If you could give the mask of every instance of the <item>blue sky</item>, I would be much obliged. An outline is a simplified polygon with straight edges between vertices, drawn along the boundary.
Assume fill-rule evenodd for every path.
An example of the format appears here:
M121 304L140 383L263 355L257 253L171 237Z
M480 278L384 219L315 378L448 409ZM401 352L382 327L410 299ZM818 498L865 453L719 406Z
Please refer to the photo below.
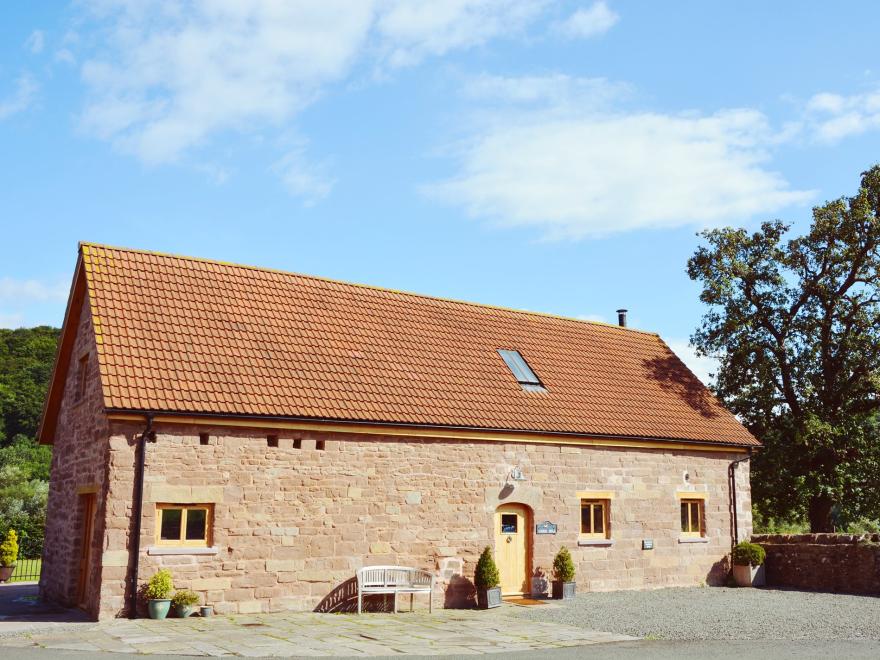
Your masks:
M73 3L6 3L0 29L0 327L60 323L79 240L221 259L506 306L612 321L616 307L628 306L632 325L659 332L702 376L708 364L689 355L687 340L703 311L684 269L700 228L729 224L753 227L763 219L781 217L804 229L813 204L856 191L859 173L880 159L879 3L859 2L544 2L538 0L322 2L168 2L81 0Z

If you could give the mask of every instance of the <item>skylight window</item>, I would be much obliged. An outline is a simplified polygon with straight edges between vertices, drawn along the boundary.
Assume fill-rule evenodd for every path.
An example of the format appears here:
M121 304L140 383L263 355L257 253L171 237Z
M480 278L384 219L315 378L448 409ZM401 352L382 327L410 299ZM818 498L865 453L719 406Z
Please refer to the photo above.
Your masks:
M519 352L514 350L499 349L498 352L501 357L516 379L519 384L527 391L545 391L541 381Z

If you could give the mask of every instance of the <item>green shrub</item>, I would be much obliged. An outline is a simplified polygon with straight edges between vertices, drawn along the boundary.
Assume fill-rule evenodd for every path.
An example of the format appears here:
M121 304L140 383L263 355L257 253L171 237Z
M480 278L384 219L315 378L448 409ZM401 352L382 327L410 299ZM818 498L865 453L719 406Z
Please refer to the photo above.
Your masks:
M144 593L147 599L168 599L173 590L172 574L166 569L162 569L152 576L148 582Z
M0 546L0 565L5 566L14 566L17 560L19 551L18 539L15 530L9 529L3 542Z
M482 589L489 589L497 587L500 583L500 579L499 572L493 557L491 548L487 546L482 553L476 565L474 582L477 588Z
M174 595L172 599L172 603L175 607L180 606L192 606L198 604L200 600L200 596L196 593L190 590L179 590Z
M553 566L553 574L554 580L564 582L573 582L575 575L575 568L569 550L564 547L559 550L554 559Z
M744 541L735 546L732 553L732 559L734 564L744 566L759 566L764 563L766 554L763 546Z

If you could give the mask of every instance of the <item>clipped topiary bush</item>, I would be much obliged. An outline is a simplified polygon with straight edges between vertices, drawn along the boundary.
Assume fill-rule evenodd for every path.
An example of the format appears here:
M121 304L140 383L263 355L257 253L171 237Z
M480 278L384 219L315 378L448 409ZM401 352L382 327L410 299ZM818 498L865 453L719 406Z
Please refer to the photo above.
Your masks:
M493 557L491 548L487 546L482 553L476 565L474 582L477 589L491 589L497 587L500 583L500 578L498 569Z
M766 553L763 547L757 544L744 541L737 544L732 551L732 560L735 565L746 566L762 566L765 560Z
M168 569L162 569L152 576L148 582L144 593L147 599L160 600L165 600L169 598L173 590L173 584L172 575Z
M18 538L15 530L11 529L7 533L4 540L0 546L0 566L14 566L17 560L19 551Z
M572 558L568 549L564 547L559 550L554 559L553 566L553 576L555 581L566 582L570 582L574 581L575 573L575 567Z

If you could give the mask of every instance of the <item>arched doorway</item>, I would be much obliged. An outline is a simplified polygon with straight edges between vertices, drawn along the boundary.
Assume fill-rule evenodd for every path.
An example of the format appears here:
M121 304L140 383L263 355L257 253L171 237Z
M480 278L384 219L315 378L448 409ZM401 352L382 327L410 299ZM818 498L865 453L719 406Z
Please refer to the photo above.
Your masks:
M530 593L531 557L531 511L526 505L510 503L499 506L496 510L494 518L495 550L495 559L499 570L502 595L520 595Z

